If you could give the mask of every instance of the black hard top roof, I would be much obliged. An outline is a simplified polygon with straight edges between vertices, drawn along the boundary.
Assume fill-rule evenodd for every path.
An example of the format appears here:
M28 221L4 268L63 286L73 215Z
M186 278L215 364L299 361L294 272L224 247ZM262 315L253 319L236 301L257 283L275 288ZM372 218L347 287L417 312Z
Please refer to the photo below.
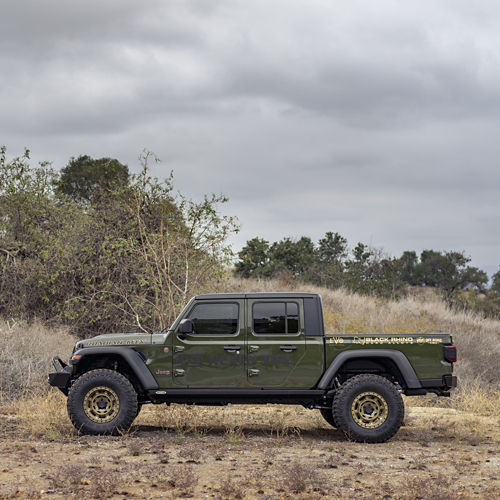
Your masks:
M195 299L204 300L224 299L228 299L263 298L295 298L314 297L318 297L319 294L308 293L302 292L262 292L258 293L230 293L208 294L204 294L195 296Z

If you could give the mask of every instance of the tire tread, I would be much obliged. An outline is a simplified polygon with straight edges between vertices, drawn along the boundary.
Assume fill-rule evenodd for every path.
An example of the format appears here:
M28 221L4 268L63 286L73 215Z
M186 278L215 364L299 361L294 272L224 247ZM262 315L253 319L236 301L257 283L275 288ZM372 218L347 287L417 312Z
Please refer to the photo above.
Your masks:
M101 434L115 434L122 430L128 429L137 415L138 411L137 394L131 382L123 375L117 371L106 369L96 369L87 372L80 376L72 386L69 392L67 402L67 410L72 423L77 430L86 434L100 435ZM119 413L119 424L109 425L110 422L105 424L98 424L92 422L86 423L84 419L88 420L77 400L79 392L84 385L90 383L94 380L106 378L110 379L120 387L124 394L124 401L120 401L120 406L124 405L124 413ZM99 425L104 427L98 428Z
M392 382L381 376L370 374L360 374L348 379L337 391L334 398L332 411L334 421L338 424L338 428L349 438L359 442L380 443L387 441L394 436L399 429L404 419L404 403L399 393ZM362 387L368 384L379 384L389 391L391 396L391 401L387 401L389 408L389 412L388 419L394 420L391 425L385 425L385 421L381 427L385 427L383 431L379 429L364 429L348 419L346 408L349 407L349 416L350 414L350 407L349 400L353 394L363 391Z

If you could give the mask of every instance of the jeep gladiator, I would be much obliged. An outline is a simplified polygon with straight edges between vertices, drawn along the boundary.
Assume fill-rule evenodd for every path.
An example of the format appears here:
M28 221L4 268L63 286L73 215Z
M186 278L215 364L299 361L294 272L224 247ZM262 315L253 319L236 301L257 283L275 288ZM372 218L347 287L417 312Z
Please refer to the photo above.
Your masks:
M403 423L404 411L402 395L423 395L430 392L449 397L449 390L458 384L452 372L457 353L450 334L444 333L412 334L325 334L321 296L308 293L237 293L199 295L192 298L168 330L152 333L105 334L77 342L68 365L59 358L53 358L54 372L49 374L49 383L67 395L68 412L74 426L82 432L92 434L113 434L130 426L144 404L179 403L207 405L244 404L299 404L307 408L319 410L327 422L350 438L362 442L383 442L391 438Z

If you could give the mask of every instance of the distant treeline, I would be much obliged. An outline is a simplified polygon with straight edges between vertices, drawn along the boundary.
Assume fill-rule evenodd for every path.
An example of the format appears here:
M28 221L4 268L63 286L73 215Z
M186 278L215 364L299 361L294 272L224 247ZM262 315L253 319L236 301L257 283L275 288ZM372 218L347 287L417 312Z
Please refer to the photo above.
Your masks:
M147 151L141 158L142 171L136 175L130 175L127 166L112 158L94 159L88 156L73 157L61 172L54 171L49 164L31 165L29 150L21 157L7 160L5 147L0 149L0 315L9 318L39 318L69 325L80 336L117 330L155 330L169 325L192 294L212 289L226 273L231 254L226 238L236 227L233 218L220 216L217 207L226 200L223 196L208 196L198 203L174 192L171 177L162 183L150 175L148 163L156 159Z
M470 265L470 258L462 252L453 251L447 252L424 250L419 257L415 251L406 251L398 258L387 256L381 251L359 243L350 251L346 239L338 233L328 232L316 244L309 238L304 236L298 239L285 238L272 243L257 237L247 241L245 246L238 254L239 259L235 266L235 273L239 276L261 278L284 277L303 281L331 288L345 288L355 292L392 298L396 298L406 293L409 287L432 287L440 291L451 304L480 310L490 316L500 316L500 270L492 278L492 286L488 289L488 276L483 270Z

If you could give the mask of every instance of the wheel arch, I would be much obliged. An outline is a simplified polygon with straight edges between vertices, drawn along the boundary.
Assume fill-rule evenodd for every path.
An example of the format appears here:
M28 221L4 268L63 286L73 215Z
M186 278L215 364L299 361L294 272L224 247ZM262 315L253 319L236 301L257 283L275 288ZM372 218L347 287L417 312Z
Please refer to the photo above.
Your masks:
M142 354L130 348L124 347L95 347L91 348L82 348L73 354L82 356L78 359L71 361L74 368L74 373L78 376L92 369L105 368L114 369L131 379L131 382L142 392L158 389L158 385L156 381L145 363L145 359Z
M404 388L417 389L422 387L420 382L416 374L407 357L400 351L389 349L358 349L352 350L344 351L337 355L326 370L317 385L317 389L328 389L331 385L334 378L347 367L352 366L357 362L361 363L366 360L369 368L376 366L380 366L390 370Z

